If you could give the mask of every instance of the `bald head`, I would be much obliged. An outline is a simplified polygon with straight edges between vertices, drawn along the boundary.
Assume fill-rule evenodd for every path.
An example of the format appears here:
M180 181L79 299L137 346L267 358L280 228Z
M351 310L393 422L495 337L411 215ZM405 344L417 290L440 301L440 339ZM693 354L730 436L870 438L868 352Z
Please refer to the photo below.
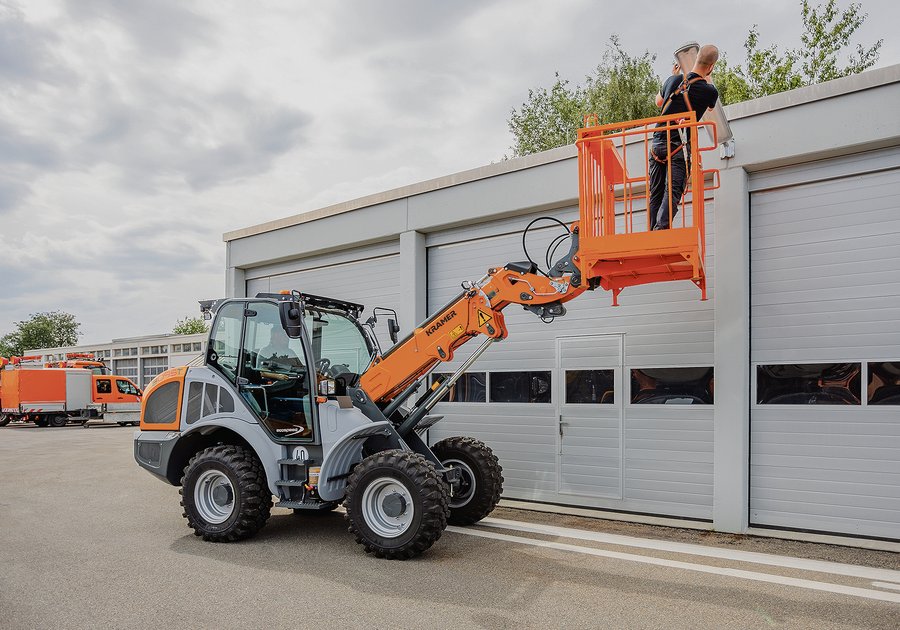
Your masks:
M710 74L719 56L719 49L714 45L708 44L701 47L698 54L693 71L703 76Z

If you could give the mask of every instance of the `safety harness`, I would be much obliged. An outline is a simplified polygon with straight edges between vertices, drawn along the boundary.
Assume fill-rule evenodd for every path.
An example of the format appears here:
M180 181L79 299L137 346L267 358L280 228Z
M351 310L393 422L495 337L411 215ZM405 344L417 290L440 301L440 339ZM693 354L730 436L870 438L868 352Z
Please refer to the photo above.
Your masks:
M690 86L695 83L705 79L701 76L697 76L688 80L684 74L685 78L679 85L669 96L664 103L659 116L664 116L675 97L682 95L684 99L688 111L693 110L688 94ZM669 138L670 138L669 131L667 128L666 135L668 151L665 158L658 157L655 152L651 151L650 154L658 163L665 164L670 161L671 157L684 147L686 146L686 140L683 133L684 129L678 129L680 139L681 143L672 148Z

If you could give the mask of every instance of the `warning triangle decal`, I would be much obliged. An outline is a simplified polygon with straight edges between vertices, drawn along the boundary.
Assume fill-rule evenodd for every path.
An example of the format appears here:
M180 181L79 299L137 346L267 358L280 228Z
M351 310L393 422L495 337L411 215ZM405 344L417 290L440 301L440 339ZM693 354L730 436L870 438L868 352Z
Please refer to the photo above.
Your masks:
M490 320L491 322L491 317L485 312L481 310L477 310L478 318L478 326L481 327L485 326Z

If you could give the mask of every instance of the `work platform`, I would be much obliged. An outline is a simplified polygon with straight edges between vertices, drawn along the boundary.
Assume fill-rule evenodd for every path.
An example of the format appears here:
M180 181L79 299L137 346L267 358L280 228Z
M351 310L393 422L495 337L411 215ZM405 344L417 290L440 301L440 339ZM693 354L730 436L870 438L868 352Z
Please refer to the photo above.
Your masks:
M588 126L579 130L577 142L579 164L580 246L578 265L584 278L593 280L613 294L613 303L617 304L619 293L626 287L665 281L690 280L700 288L702 300L706 298L704 199L706 192L718 187L718 170L702 168L702 153L716 148L716 133L714 124L696 121L694 111L621 123ZM669 229L652 231L648 207L650 192L648 158L653 135L661 127L668 127L673 137L681 139L678 151L688 163L685 190L682 198L672 199L670 186L665 187L669 196ZM643 149L636 164L633 156L630 169L626 152L635 145ZM701 145L699 128L708 129L709 142ZM672 160L666 162L666 182L672 181Z

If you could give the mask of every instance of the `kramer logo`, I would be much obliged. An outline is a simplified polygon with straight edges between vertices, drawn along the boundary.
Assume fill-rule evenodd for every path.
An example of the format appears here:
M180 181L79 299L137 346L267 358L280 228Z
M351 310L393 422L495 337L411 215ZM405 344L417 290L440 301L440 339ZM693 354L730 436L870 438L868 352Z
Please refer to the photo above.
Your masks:
M425 330L427 336L430 336L434 333L441 327L447 323L455 317L456 317L456 313L454 309L430 326Z

